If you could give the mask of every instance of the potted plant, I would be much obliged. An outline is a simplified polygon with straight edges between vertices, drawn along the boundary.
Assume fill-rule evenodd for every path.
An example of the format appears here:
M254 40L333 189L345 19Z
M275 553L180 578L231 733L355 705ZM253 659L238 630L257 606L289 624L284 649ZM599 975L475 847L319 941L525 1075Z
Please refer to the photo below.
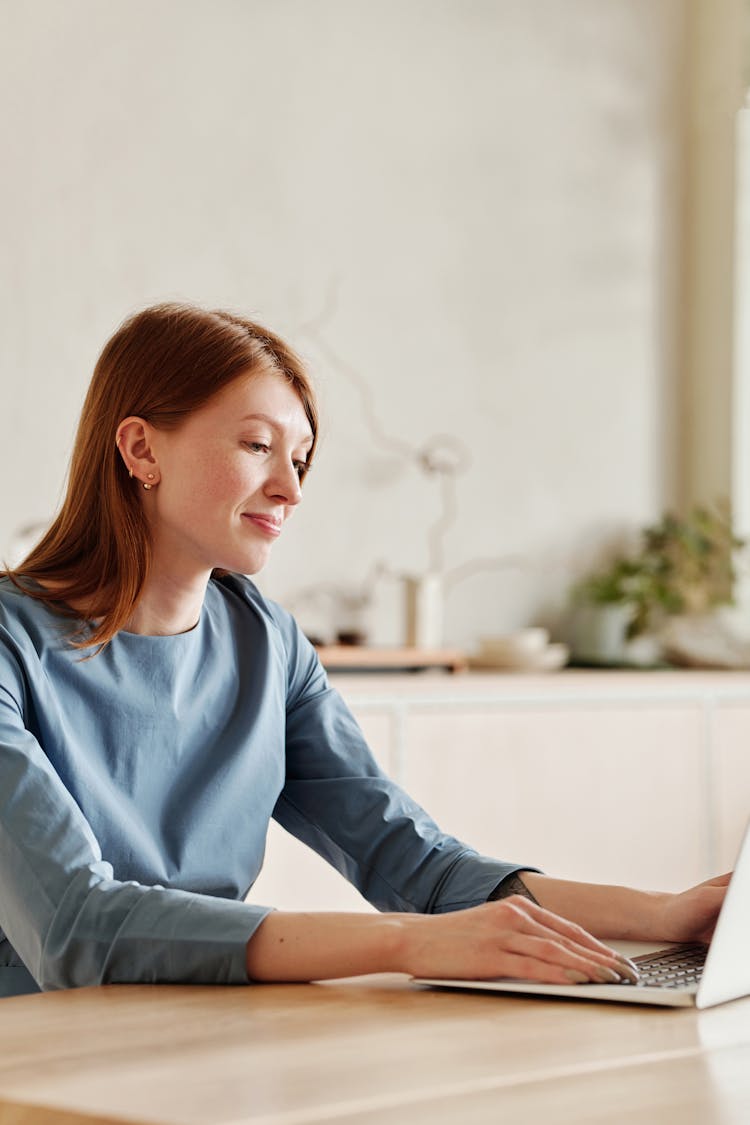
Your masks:
M630 653L634 662L654 662L659 656L658 634L667 619L675 616L706 614L716 606L732 603L735 575L734 560L736 551L745 544L733 533L730 514L723 506L697 506L684 518L667 512L659 523L643 530L640 551L630 555L620 555L606 568L589 576L575 589L572 644L574 656L581 662L607 664L628 662Z

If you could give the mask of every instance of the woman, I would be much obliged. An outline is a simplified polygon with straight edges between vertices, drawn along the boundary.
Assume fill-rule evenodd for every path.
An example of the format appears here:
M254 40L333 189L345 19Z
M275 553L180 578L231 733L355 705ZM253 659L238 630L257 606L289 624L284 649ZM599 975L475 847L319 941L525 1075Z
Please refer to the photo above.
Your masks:
M111 338L98 362L83 410L62 511L36 548L0 584L0 995L107 982L165 981L228 982L307 980L384 970L452 977L508 975L555 982L635 978L631 964L592 936L685 940L709 938L723 896L725 879L674 896L558 881L524 866L483 857L444 833L380 770L343 702L329 686L311 646L288 614L262 597L246 575L258 572L300 498L318 438L314 393L299 360L277 335L236 315L165 304L133 316ZM241 901L260 871L270 816L337 866L383 914L282 913Z

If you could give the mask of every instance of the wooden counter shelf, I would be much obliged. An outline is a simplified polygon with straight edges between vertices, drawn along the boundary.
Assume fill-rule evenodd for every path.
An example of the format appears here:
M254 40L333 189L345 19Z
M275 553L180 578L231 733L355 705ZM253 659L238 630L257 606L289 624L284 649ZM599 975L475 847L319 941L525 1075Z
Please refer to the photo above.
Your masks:
M466 671L468 667L467 654L461 650L449 648L428 649L408 646L394 646L386 647L347 645L327 645L317 647L317 652L323 666L329 671L385 671L392 672L417 671L441 668L454 673Z

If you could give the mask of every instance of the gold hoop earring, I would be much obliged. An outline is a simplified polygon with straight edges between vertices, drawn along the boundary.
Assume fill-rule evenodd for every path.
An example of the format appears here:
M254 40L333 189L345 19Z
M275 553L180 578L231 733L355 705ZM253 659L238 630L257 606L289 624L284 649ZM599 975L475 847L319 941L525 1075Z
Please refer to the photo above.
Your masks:
M143 488L146 490L151 490L153 486L149 483L143 483Z
M132 480L133 476L133 471L132 467L129 467L128 472L129 472L129 476Z

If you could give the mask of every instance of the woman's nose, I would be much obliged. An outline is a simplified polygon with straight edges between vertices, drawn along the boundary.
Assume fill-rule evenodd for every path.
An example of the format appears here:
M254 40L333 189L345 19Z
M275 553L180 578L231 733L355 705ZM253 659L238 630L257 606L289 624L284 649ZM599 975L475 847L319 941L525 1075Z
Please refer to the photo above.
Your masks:
M301 499L301 484L297 470L293 463L283 466L279 466L269 482L269 489L271 494L282 500L287 505L297 505Z

